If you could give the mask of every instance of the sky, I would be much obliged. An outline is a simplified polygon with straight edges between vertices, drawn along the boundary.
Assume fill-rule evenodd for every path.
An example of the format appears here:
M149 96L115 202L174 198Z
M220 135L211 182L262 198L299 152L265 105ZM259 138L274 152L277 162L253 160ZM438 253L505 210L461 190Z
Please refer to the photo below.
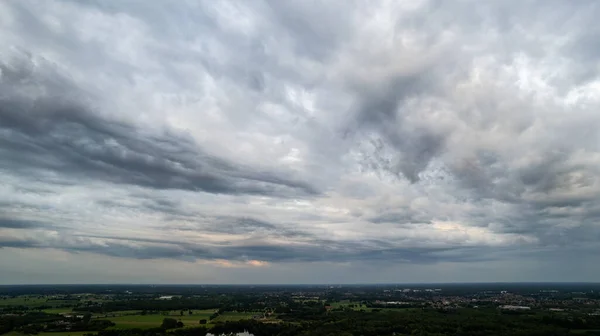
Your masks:
M0 2L0 270L0 284L59 283L158 283L213 284L569 281L600 281L600 112L600 3L596 1L524 1L258 0L254 1L38 0L6 0Z

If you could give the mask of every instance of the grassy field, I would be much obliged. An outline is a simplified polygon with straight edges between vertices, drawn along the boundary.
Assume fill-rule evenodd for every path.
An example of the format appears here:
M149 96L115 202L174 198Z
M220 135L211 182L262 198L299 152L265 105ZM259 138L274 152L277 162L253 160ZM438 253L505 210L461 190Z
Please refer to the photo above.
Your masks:
M253 316L261 313L256 313L236 312L227 312L212 320L216 322L237 321L245 319L252 319Z
M104 313L95 313L93 314L94 318L100 318L104 319L108 318L121 316L126 315L140 315L142 311L136 310L125 310L121 311L117 311Z
M86 334L94 333L95 332L87 331L77 331L75 332L43 332L36 335L37 336L82 336ZM26 335L18 332L13 331L6 334L1 335L4 336L24 336Z
M110 320L116 324L112 329L154 328L160 326L164 318L172 318L182 321L186 327L195 326L200 326L199 321L202 319L206 319L210 326L209 318L214 312L214 310L201 310L193 311L192 315L187 314L187 311L182 317L179 312L172 311L168 316L160 314L144 315L128 315L104 318L103 316L98 318ZM240 313L228 312L214 319L212 322L236 321L244 319L251 319L255 313Z
M53 300L49 297L43 296L32 296L25 295L12 298L0 298L0 307L5 306L26 306L30 308L34 308L42 306L51 306L56 307L62 305L72 305L78 302L77 300Z
M42 298L31 296L20 296L13 298L6 298L0 299L0 306L12 306L10 305L16 306L18 305L34 307L37 306L46 305L48 300L44 297Z
M47 309L43 309L42 311L49 314L55 314L68 313L72 313L72 308L51 308Z
M210 315L214 313L214 310L210 310L201 310L193 311L193 315L189 315L186 311L182 317L179 311L173 311L168 315L157 314L147 315L127 315L105 318L115 323L117 325L112 329L152 328L161 326L161 324L164 318L173 318L179 320L186 326L192 325L199 326L199 320L204 319L209 320Z

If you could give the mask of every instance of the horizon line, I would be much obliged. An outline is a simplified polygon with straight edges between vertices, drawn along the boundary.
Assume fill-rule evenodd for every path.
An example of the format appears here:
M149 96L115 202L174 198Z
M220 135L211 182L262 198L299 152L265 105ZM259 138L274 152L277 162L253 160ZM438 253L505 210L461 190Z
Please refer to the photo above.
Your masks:
M504 281L494 282L487 282L417 282L363 283L254 283L241 284L229 283L187 283L183 284L179 283L48 283L26 284L0 284L0 287L17 286L365 286L374 285L378 286L387 285L454 285L469 284L473 285L482 284L482 285L489 284L600 284L598 281L522 281L508 282Z

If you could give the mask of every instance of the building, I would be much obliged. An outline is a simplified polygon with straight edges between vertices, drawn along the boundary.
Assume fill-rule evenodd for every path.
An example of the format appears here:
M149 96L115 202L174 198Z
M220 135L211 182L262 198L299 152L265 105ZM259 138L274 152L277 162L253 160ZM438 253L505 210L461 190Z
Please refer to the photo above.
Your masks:
M532 307L524 306L507 305L503 305L498 308L505 310L530 310L531 308Z

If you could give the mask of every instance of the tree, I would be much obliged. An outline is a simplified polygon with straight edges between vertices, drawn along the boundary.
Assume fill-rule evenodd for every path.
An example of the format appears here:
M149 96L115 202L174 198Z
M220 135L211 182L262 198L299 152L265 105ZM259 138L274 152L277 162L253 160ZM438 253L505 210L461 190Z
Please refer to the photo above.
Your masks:
M191 310L189 310L188 313L189 315L193 315L193 311Z
M176 324L176 328L182 328L184 325L182 321L178 321Z
M180 316L183 316L184 315L184 311L182 309L180 312Z
M164 318L162 323L161 326L162 329L170 329L177 328L178 322L178 321L172 318Z

